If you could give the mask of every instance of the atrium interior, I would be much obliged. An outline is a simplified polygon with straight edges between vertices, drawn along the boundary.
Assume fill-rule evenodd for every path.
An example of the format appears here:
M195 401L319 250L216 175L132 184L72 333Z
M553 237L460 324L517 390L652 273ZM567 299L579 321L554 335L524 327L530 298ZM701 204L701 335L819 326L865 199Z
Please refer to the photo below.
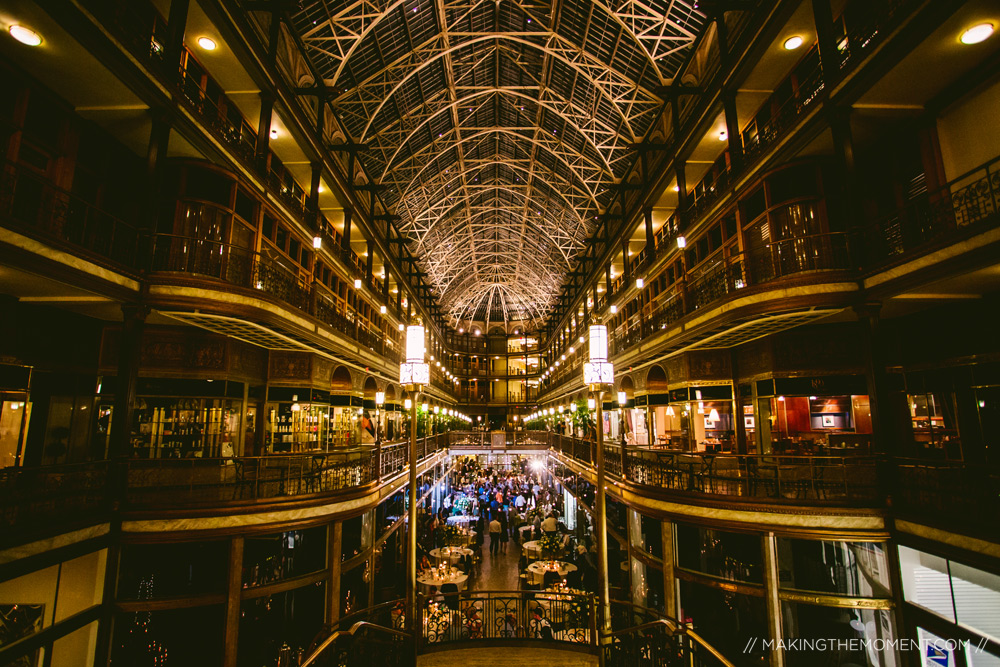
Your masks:
M1000 667L1000 34L1000 3L987 0L0 0L0 531L0 667L271 667L417 665Z

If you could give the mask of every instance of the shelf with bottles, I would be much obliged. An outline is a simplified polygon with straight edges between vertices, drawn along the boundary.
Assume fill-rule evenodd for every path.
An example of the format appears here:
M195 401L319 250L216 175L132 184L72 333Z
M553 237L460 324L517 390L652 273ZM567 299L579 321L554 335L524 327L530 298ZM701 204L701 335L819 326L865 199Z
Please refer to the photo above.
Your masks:
M133 455L142 458L209 458L234 456L240 430L241 401L230 399L212 399L169 397L139 398L136 409L132 435Z
M267 404L265 423L265 451L269 453L295 453L325 449L329 418L329 406L321 403L301 403L294 400L290 402L271 402Z
M338 406L330 408L330 429L328 439L330 449L349 447L356 443L359 419L358 408L347 406Z

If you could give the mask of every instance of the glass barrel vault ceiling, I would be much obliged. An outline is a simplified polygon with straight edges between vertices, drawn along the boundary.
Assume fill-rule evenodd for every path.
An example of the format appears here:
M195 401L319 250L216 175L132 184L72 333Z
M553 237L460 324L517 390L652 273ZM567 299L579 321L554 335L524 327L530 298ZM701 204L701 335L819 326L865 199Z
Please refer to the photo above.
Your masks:
M333 94L331 106L355 142L369 146L359 159L382 186L381 199L401 219L400 228L452 324L468 321L525 321L540 325L554 305L562 285L611 198L611 186L623 178L635 157L632 145L642 141L665 106L656 89L670 83L706 20L694 1L608 2L573 0L545 2L413 0L403 1L301 0L291 20L311 60Z

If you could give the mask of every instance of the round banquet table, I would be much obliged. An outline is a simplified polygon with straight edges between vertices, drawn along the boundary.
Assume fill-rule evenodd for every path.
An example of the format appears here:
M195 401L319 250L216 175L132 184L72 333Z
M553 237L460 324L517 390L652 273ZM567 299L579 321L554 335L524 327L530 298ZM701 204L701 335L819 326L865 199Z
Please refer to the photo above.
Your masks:
M534 541L529 541L522 544L522 548L525 554L528 558L541 559L540 549L538 540L532 540ZM565 549L560 549L561 554Z
M462 556L471 556L474 552L466 547L445 547L432 549L429 554L432 558L439 562L447 560L452 565L457 564Z
M439 592L444 584L452 583L456 585L459 591L464 590L468 579L468 575L454 568L452 568L450 573L442 578L437 569L432 569L427 573L419 576L417 580L423 594L429 594L431 586L436 586Z
M446 520L447 524L452 525L467 525L471 522L475 521L477 517L473 517L465 515L455 515L447 518Z
M576 566L570 563L561 561L555 561L558 569L550 570L549 565L550 561L540 561L532 562L527 568L527 572L532 576L533 583L543 583L545 572L551 571L555 571L561 579L568 574L577 570Z

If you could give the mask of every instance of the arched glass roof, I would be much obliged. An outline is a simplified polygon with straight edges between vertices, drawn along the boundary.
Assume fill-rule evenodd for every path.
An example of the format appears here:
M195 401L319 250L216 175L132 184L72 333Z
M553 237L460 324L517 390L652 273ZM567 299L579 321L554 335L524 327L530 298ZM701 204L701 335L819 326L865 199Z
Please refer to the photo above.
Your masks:
M368 173L384 186L381 199L402 219L399 226L451 321L542 321L551 312L562 285L611 198L611 186L621 181L635 158L631 146L644 139L665 104L656 92L670 83L706 21L695 0L608 1L412 0L301 0L291 22L332 96L331 105L353 140L370 147L360 157Z

